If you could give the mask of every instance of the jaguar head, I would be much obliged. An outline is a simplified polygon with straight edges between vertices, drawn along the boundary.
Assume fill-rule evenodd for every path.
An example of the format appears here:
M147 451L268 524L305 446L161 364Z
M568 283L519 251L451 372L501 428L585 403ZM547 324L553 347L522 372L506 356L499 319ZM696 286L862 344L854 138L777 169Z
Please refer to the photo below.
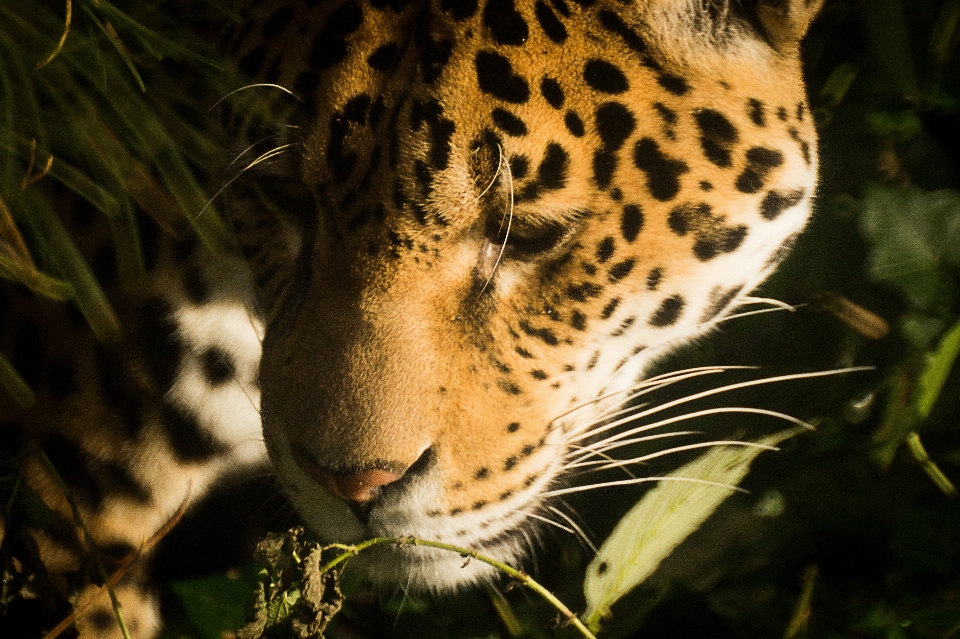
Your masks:
M235 212L240 232L282 248L252 259L269 318L261 370L263 431L276 469L306 522L326 540L351 543L370 537L414 536L465 546L507 561L521 555L517 529L530 524L549 487L561 480L570 444L637 379L654 358L708 330L771 272L807 219L816 182L816 138L803 87L798 48L819 1L616 0L349 0L270 9L255 28L270 33L269 52L250 50L269 81L292 88L302 101L289 116L291 169L259 186ZM384 548L375 561L374 578L443 590L485 575L484 566L427 548ZM292 184L306 195L286 203L271 196L278 184Z

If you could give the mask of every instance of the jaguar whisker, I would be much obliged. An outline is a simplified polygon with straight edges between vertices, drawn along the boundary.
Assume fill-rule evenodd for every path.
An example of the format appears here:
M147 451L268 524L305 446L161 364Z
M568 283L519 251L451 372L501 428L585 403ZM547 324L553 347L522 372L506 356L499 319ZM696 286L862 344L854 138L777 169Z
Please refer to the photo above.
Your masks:
M248 153L259 145L276 137L275 135L268 135L251 144L244 149L225 167L224 171L228 171Z
M777 307L783 310L794 312L799 308L803 306L802 304L795 306L774 298L761 297L745 296L740 298L738 306L744 306L761 304L765 304L773 307Z
M617 480L558 489L544 492L542 496L547 498L609 487L631 485L664 481L676 481L697 483L725 488L743 493L749 492L744 489L727 483L692 478L663 476L653 476L651 477L644 477L628 480Z
M273 83L252 83L233 90L223 96L214 103L208 110L208 112L212 110L225 100L238 93L253 88L272 88L277 89L291 96L299 102L302 102L302 99L292 91L281 85Z
M606 447L611 439L605 439L590 445L579 447L575 450L569 450L564 457L574 457L579 454L580 457L569 462L564 468L573 467L587 459L596 456L603 457L605 461L613 463L620 461L606 452L626 445L658 440L668 438L702 434L702 431L689 431L674 431L630 439L625 444L622 439L614 445ZM590 463L605 463L602 459Z
M870 366L861 366L804 373L796 373L745 381L727 385L697 393L674 400L643 411L634 416L634 420L653 414L690 402L711 396L751 387L782 382L831 376L871 370ZM592 431L580 434L569 441L579 441L617 427L630 420L618 420L612 423L606 424ZM630 401L634 397L628 397L626 401ZM590 424L583 428L590 428Z
M637 393L619 401L615 406L600 414L608 414L612 410L614 415L629 411L629 408L619 409L624 403L645 394L684 380L704 375L724 372L738 367L705 366L685 369L647 378L626 388L608 393L582 403L575 407L564 412L553 419L551 423L555 422L576 412L600 402L628 393L639 390ZM576 433L591 427L594 422L577 427L570 432Z
M565 469L579 468L587 465L604 464L595 470L604 470L630 464L637 464L679 452L717 446L733 446L733 445L759 448L765 450L775 450L775 447L760 443L735 440L712 440L679 446L636 457L615 462L602 461L575 463L566 465Z
M576 534L575 530L560 523L546 517L532 513L527 512L523 514L527 517L538 520L553 526L571 534Z
M609 461L617 461L617 459L603 452L595 451L595 454L608 460ZM577 448L576 452L582 453L588 451L590 447L582 446L574 446L571 448ZM630 477L636 477L628 468L623 467L622 470ZM671 436L670 434L651 436L651 438L656 438L660 437ZM571 456L575 451L571 450L566 453L565 456ZM698 431L687 431L684 433L695 433Z
M607 451L627 445L634 442L623 443L624 439L638 433L656 429L670 424L715 414L727 413L758 414L773 417L787 421L809 430L814 429L811 425L804 421L787 414L766 409L749 407L715 407L673 417L650 424L646 424L611 436L586 448ZM638 415L621 421L621 425L642 418Z
M548 510L559 516L573 528L577 535L595 554L599 551L595 544L585 532L570 516L553 506L548 506ZM568 508L570 508L569 505L565 504Z
M232 177L212 196L209 199L202 209L197 214L197 218L201 215L211 206L218 196L222 193L244 174L258 164L264 161L274 158L295 145L291 143L289 143L275 148L262 154Z
M501 165L504 167L504 175L509 195L509 204L506 228L503 241L496 259L487 279L480 291L479 295L482 295L492 280L501 261L504 254L512 225L514 210L514 199L513 182L511 170L502 148L498 145L500 156L498 164L498 172Z

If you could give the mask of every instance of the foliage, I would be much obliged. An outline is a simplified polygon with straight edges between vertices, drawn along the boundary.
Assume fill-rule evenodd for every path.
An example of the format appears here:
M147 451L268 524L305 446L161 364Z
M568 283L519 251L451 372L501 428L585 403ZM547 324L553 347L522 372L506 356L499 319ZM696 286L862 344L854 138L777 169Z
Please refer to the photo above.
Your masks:
M775 406L817 425L817 431L784 443L784 453L759 457L742 485L749 491L727 499L702 529L657 540L676 549L639 587L613 602L623 592L603 593L611 610L600 637L856 637L942 639L960 636L960 510L951 492L960 474L960 375L955 364L960 343L960 0L828 0L806 44L807 78L821 137L821 186L815 218L793 255L762 293L803 307L796 314L765 315L728 322L718 334L664 363L664 368L720 363L771 364L791 372L870 363L874 372L742 399L745 405ZM165 229L184 215L214 247L230 244L216 215L194 216L207 202L195 169L216 164L221 141L194 89L223 96L233 87L206 45L169 21L158 3L75 0L72 23L61 48L65 12L52 4L7 0L0 4L0 233L0 274L50 298L74 300L101 339L110 340L115 321L103 293L54 212L61 206L87 206L109 219L122 279L134 281L142 267L135 215L154 215ZM358 582L348 568L342 577L347 598L326 632L339 636L547 637L572 633L551 608L514 592L472 591L451 598L376 592ZM167 637L212 637L235 630L249 596L245 581L210 575L171 583L186 615L167 630ZM581 588L594 552L563 532L545 541L533 574L575 610L587 606ZM259 608L268 619L288 623L306 583L301 566L315 549L282 555L270 551ZM609 490L603 499L569 499L601 540L641 496L635 489ZM2 358L0 381L25 405L31 393ZM195 30L232 14L207 7L199 12ZM755 424L706 422L702 429L757 429ZM22 516L44 518L27 494ZM4 582L22 587L29 576L21 573Z
M120 323L95 276L57 211L62 207L90 207L109 221L121 279L130 284L143 272L143 262L136 214L151 214L168 230L175 220L186 217L205 241L221 249L231 242L218 215L197 215L208 199L193 166L208 166L219 161L218 138L202 105L195 102L196 87L218 88L223 96L231 80L213 56L213 48L167 18L163 7L128 0L118 7L104 0L68 0L61 6L24 0L7 0L0 5L0 151L5 159L0 165L0 276L24 284L39 295L75 303L101 341L116 340ZM0 362L0 380L25 406L32 401L27 388L6 361ZM195 11L197 25L214 13L208 8ZM146 94L145 78L150 79L152 94ZM180 63L176 70L157 63ZM154 98L159 93L166 97L162 104Z
M622 517L586 569L584 587L587 609L584 615L592 628L597 628L601 617L609 613L610 606L650 576L663 559L706 520L742 480L756 456L764 450L770 450L787 437L798 433L795 429L768 437L753 445L719 445L666 477Z
M926 311L949 309L957 294L956 285L949 276L960 267L960 192L947 189L929 192L914 186L894 186L871 183L866 185L862 198L861 229L870 242L870 252L866 266L870 278L877 283L888 284L899 290L913 308Z
M240 570L233 570L223 574L208 574L174 581L170 583L170 587L182 604L185 615L194 629L201 639L220 639L225 628L233 629L241 626L244 621L245 606L257 588L258 576L251 564Z
M292 637L298 639L323 639L323 633L330 620L339 612L344 598L340 590L341 567L327 568L323 556L324 551L336 550L305 539L303 528L296 528L282 535L269 535L258 545L256 559L264 568L257 591L253 618L237 635L239 639L250 639Z

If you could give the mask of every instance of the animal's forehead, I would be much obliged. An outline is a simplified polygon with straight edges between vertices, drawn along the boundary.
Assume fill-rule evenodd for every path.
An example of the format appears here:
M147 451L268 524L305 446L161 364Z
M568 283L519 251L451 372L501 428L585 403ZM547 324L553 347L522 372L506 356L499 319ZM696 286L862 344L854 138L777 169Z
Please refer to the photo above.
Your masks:
M390 26L401 11L349 1L331 11L324 30L339 24L342 60L325 71L331 75L321 112L316 113L307 145L308 180L326 184L329 211L365 235L391 229L428 246L446 236L450 225L462 228L492 214L510 213L518 223L569 222L643 206L645 215L679 220L758 209L763 178L813 173L813 167L783 156L784 144L793 152L813 139L810 120L797 110L803 99L795 64L767 48L744 64L716 73L718 57L740 55L735 51L721 52L684 65L673 63L642 24L638 7L599 3L588 8L573 4L492 0L480 6L437 3L420 14L417 35L408 40ZM484 208L481 195L498 195L497 206ZM379 218L387 223L369 226L362 222ZM756 188L741 185L753 175Z

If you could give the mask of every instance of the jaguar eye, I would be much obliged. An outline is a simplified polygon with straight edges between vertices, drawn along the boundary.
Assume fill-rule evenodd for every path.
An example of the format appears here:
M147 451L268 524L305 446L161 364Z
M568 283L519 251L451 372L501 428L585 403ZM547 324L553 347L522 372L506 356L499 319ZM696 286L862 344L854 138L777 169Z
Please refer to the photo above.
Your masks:
M506 220L489 221L487 225L486 239L494 245L501 246L505 245L504 256L516 259L527 259L548 253L557 247L567 238L571 231L571 225L560 222L522 222L515 219L508 225Z
M508 225L506 220L488 221L485 236L490 243L497 246L505 246L503 256L515 259L530 259L548 253L560 245L567 238L571 231L570 225L559 222L533 222L519 221L515 219Z
M516 226L512 228L506 241L507 251L523 256L533 256L549 252L561 244L570 232L568 227L559 223L549 223L535 227L525 226Z

